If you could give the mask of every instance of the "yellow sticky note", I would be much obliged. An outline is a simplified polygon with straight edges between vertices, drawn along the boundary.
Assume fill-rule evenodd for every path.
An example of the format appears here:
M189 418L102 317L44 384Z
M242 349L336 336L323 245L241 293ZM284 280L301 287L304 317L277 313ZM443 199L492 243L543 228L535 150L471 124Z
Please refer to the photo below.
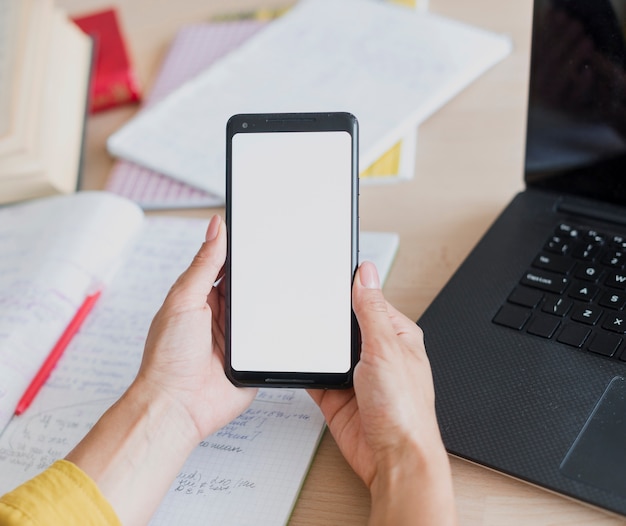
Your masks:
M402 141L399 141L373 163L366 169L360 173L360 178L375 177L391 177L398 176L399 172L400 161L402 146Z

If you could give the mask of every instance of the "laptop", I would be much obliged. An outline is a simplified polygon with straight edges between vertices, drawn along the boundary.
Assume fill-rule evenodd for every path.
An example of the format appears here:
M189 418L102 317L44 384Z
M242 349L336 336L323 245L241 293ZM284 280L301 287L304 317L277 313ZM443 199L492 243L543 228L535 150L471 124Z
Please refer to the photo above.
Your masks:
M435 381L437 411L444 443L451 454L615 513L626 515L626 152L626 0L534 0L525 168L525 190L516 195L418 321L423 330Z

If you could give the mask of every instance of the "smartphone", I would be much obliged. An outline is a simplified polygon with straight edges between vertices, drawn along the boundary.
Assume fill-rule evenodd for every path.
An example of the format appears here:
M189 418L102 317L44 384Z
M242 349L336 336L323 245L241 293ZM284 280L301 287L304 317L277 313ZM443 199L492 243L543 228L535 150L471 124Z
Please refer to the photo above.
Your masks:
M351 291L358 260L358 121L352 114L341 112L327 113L237 114L227 122L226 171L226 220L228 232L228 247L226 265L226 290L225 365L227 376L237 386L332 388L350 387L360 348L358 324L352 310Z

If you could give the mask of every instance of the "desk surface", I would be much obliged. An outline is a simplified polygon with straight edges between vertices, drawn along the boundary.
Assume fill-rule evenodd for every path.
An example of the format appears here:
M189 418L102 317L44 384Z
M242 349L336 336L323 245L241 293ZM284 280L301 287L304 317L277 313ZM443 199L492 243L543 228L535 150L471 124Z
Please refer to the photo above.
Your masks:
M526 85L529 55L531 0L508 2L497 0L430 0L431 11L512 36L515 47L511 55L476 81L419 128L414 180L393 185L361 188L361 221L364 229L397 231L400 235L400 249L385 287L386 297L410 318L417 319L512 196L523 187L522 178ZM460 523L466 525L625 524L622 520L453 457L451 461ZM290 0L178 0L174 2L155 2L151 0L127 0L118 3L123 27L141 84L148 91L175 32L185 23L204 21L214 15L289 4ZM331 436L326 432L289 524L295 525L364 524L369 514L369 496L367 490L345 462ZM105 139L137 110L131 106L91 117L88 122L84 188L102 189L113 162L105 150ZM80 14L111 5L109 0L56 0L71 14ZM171 214L192 214L209 217L211 210L188 212L167 212Z

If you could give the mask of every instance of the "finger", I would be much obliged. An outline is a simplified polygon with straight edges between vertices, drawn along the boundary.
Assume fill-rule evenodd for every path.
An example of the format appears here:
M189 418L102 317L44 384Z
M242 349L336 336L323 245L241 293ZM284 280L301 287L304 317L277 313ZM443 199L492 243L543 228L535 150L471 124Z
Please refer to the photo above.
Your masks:
M360 265L355 277L353 289L353 308L359 324L363 345L369 342L379 342L393 338L395 334L390 319L387 302L382 292L378 275L375 265L369 261L365 261Z
M213 285L224 264L226 256L226 226L219 215L214 215L209 224L205 236L205 240L189 266L181 275L172 288L171 292L183 297L188 301L194 304L206 304L207 298L213 289Z
M324 398L325 390L319 389L308 389L307 392L312 400L319 406L320 406L323 399Z

